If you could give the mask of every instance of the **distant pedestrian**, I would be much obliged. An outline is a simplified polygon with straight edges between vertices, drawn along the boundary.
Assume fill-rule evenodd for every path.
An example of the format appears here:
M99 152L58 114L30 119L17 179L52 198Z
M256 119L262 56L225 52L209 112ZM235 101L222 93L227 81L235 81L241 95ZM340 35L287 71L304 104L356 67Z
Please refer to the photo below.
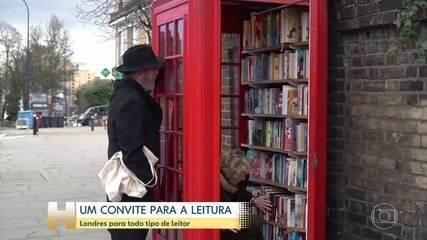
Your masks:
M103 123L105 131L107 128L107 119L108 119L106 115L105 114L102 118Z
M162 110L160 106L149 93L154 90L156 78L159 72L159 68L163 66L164 60L156 57L150 45L137 45L128 49L123 56L123 64L117 67L117 71L124 73L124 78L115 84L112 96L110 100L107 128L109 141L108 152L108 159L116 152L120 150L123 154L123 160L126 165L139 179L146 183L153 177L151 172L149 163L142 150L144 145L150 149L158 158L160 154L160 135L159 131L162 120ZM108 229L111 235L111 240L145 240L149 229ZM154 200L153 189L147 188L148 192L141 198L130 197L124 194L121 201L124 202L148 202Z

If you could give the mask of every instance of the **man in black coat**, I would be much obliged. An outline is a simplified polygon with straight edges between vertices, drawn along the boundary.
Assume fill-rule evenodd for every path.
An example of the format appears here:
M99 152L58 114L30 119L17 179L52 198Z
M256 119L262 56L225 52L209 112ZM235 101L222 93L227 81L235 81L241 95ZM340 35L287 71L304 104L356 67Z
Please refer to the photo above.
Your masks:
M108 152L108 158L111 158L114 153L122 150L124 163L137 177L145 183L148 183L153 177L151 172L149 163L142 150L144 145L147 147L158 157L160 156L160 138L159 131L162 120L162 110L160 106L149 94L155 87L155 81L161 67L163 66L164 60L156 57L153 52L151 46L147 45L137 45L128 49L123 56L123 64L118 67L117 71L124 73L124 79L119 81L115 84L113 93L110 99L108 119L108 137L109 141ZM111 240L145 240L148 232L148 229L108 229L111 235ZM130 197L124 194L121 201L124 202L148 202L153 201L153 189L147 188L147 193L141 198Z

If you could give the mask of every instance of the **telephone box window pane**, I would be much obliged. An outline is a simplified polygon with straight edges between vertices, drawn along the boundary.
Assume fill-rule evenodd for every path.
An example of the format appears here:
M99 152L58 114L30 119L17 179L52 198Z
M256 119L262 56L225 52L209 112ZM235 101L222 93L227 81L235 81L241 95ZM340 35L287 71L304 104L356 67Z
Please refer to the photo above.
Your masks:
M221 129L221 149L224 150L230 150L233 148L237 148L238 146L237 141L238 143L238 130L236 129Z
M184 109L183 104L183 99L184 98L180 97L177 99L178 105L178 129L176 130L180 131L183 131L183 113Z
M177 21L177 54L182 54L183 52L183 47L184 29L184 21L182 19Z
M160 163L161 165L165 165L167 163L165 162L166 156L166 152L165 145L167 141L166 140L166 134L164 133L160 133L160 143L161 141L160 150Z
M174 68L173 64L174 60L167 60L165 64L165 81L166 87L165 85L166 91L166 93L171 93L175 92L174 90L174 86L176 81Z
M174 112L174 102L172 98L169 98L168 101L168 111L167 109L168 113L167 114L168 122L166 128L167 126L167 130L172 130L173 128Z
M183 170L183 138L182 136L178 136L178 160L177 169L179 170Z
M165 116L166 106L166 99L164 98L160 98L160 105L162 109L162 116ZM163 129L164 131L165 127L165 119L166 118L162 117L162 120L161 129Z
M221 61L224 62L235 63L239 63L240 54L239 50L240 40L239 34L231 34L223 33L221 39Z
M181 93L183 92L183 60L184 59L180 58L178 59L177 60L177 80L178 88L178 92Z
M164 57L165 53L166 33L166 27L165 25L161 25L159 29L159 55L162 57Z
M238 66L232 65L222 65L221 68L221 94L238 94L239 86L238 88L239 80L238 81L239 74L239 70Z
M223 97L221 100L221 127L237 127L238 125L238 99L236 98Z
M167 29L167 55L169 56L174 55L174 47L175 31L174 22L172 22L168 24Z

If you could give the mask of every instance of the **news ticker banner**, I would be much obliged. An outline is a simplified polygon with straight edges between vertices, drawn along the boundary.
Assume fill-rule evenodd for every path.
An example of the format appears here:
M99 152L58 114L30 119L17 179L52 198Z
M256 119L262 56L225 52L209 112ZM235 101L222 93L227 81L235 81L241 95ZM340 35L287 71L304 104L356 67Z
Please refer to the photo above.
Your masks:
M48 227L51 229L56 229L59 221L63 220L66 228L71 229L179 229L218 229L247 228L252 226L252 205L248 202L65 202L65 210L58 210L58 202L48 202Z

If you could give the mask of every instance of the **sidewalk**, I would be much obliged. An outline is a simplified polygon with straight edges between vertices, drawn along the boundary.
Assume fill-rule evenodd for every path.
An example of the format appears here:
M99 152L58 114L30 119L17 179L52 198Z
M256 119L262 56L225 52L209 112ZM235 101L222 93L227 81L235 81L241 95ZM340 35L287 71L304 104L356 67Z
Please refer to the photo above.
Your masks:
M32 130L20 130L0 129L0 240L30 239L45 240L97 240L110 239L107 230L88 231L76 230L66 230L61 221L56 231L47 228L47 201L58 201L59 208L63 208L66 201L105 201L105 195L97 178L97 174L106 159L107 147L108 142L106 132L103 128L99 127L92 133L88 127L80 128L46 129L40 129L40 133L37 137L32 135Z

